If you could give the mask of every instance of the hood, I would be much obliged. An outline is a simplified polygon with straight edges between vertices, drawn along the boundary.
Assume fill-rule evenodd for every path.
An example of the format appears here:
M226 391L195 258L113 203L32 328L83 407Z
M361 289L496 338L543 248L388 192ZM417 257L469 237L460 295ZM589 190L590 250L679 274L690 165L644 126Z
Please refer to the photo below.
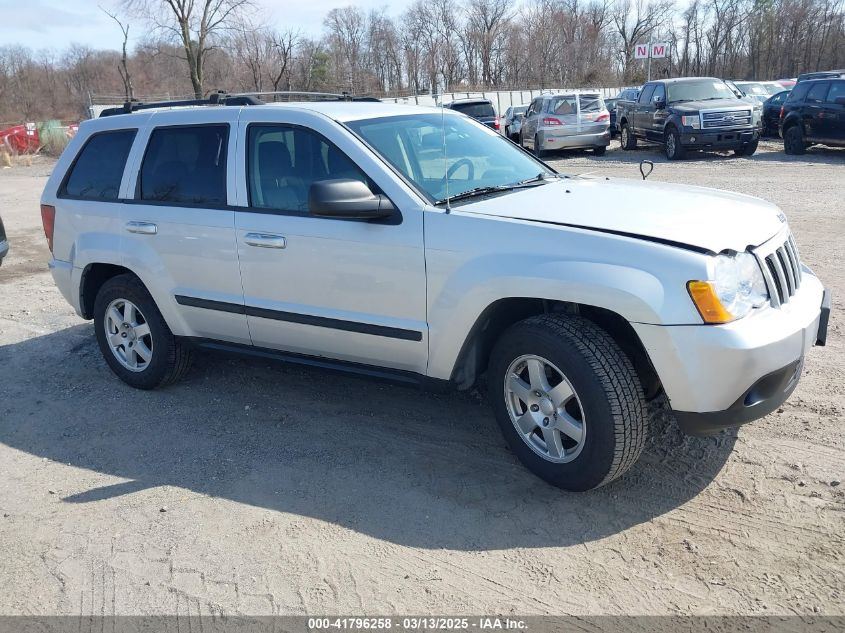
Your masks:
M752 196L694 186L653 183L631 179L604 179L588 177L574 177L461 205L455 211L581 227L677 244L715 253L725 250L742 251L765 242L783 228L786 218L777 206Z
M753 106L752 102L741 99L713 99L715 100L688 101L669 104L674 111L681 112L698 112L702 110L741 108L751 109Z

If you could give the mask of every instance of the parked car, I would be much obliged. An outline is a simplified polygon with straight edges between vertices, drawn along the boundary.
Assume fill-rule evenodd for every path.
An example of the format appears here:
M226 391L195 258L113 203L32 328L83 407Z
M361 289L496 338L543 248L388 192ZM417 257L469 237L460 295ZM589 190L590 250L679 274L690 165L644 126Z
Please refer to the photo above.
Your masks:
M524 115L528 108L528 105L520 105L518 106L512 106L507 109L503 118L504 132L505 136L511 140L518 141L519 137L519 133Z
M2 261L6 256L9 250L9 247L2 218L0 218L0 265L2 265Z
M803 81L796 85L783 104L780 119L780 134L784 141L784 151L788 154L803 154L809 145L818 144L834 147L845 147L845 78L841 79L815 79Z
M783 89L781 85L775 82L759 81L737 81L733 82L727 82L734 86L740 92L742 96L747 97L762 105L772 96Z
M500 128L500 121L490 100L484 99L462 99L456 100L446 105L445 107L459 112L477 120L488 127L498 131Z
M547 482L571 490L588 490L619 477L638 459L648 435L647 400L664 392L683 430L704 434L759 418L780 407L797 385L808 348L825 342L830 299L817 277L801 262L786 219L777 206L746 195L639 180L561 176L490 129L446 109L357 102L253 104L217 98L219 106L164 107L172 104L130 104L126 112L86 121L54 167L40 202L53 279L80 317L91 320L104 361L119 378L135 388L152 389L185 377L196 347L273 357L421 385L469 388L484 379L497 422L516 457ZM326 384L313 397L348 399L364 409L368 404ZM330 421L315 419L314 433L336 432ZM399 438L384 450L404 450Z
M615 98L611 98L609 99L605 99L605 106L609 113L609 130L612 139L618 131L616 125L616 104L618 100Z
M520 132L520 146L533 150L536 156L543 157L550 151L567 149L590 148L596 155L603 156L610 141L609 122L610 116L601 96L596 93L541 94L533 99L525 115Z
M666 156L671 160L683 159L689 150L710 149L732 149L737 155L750 156L757 150L761 129L762 107L739 98L723 80L714 78L682 78L648 82L642 89L637 102L622 102L618 113L621 145L626 150L636 149L638 139L663 144Z
M787 89L779 92L767 99L763 105L762 122L762 134L765 136L777 136L779 132L780 113L783 105L787 97L791 91Z
M797 79L797 82L802 82L807 80L845 77L845 69L838 69L840 70L835 70L811 72L800 74Z

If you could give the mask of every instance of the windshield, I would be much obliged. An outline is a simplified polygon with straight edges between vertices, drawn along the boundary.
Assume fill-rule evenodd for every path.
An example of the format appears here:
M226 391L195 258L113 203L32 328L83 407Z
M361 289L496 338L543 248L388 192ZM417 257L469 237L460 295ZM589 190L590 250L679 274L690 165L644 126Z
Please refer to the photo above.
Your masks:
M686 81L668 84L668 102L689 101L720 99L737 99L736 95L723 81L715 80Z
M348 122L347 126L435 203L478 188L509 186L553 172L499 134L465 117L434 112L428 113L375 118Z

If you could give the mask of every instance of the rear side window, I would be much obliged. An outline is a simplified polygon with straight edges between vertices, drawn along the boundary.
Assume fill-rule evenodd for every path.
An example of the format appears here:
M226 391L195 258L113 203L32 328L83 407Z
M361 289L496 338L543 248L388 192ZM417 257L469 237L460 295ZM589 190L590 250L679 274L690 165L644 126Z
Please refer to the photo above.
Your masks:
M149 201L168 202L178 205L201 206L219 206L227 204L226 180L228 125L199 125L195 126L157 128L152 132L142 164L139 182L140 199Z
M457 104L451 107L455 110L472 117L491 117L495 116L495 112L491 103L471 103L469 104Z
M841 104L845 105L842 101L845 97L845 81L839 81L835 82L832 82L827 98L827 103L836 104L838 99Z
M798 83L792 90L789 95L787 99L787 103L792 103L802 101L807 94L812 84L802 83Z
M829 82L820 82L812 85L808 93L806 99L807 102L818 103L824 102L829 88Z
M90 200L117 200L126 162L137 130L120 130L95 134L87 141L73 163L64 184L58 196Z
M570 96L555 97L548 100L546 104L546 112L561 115L573 115L577 113L577 96L574 95Z

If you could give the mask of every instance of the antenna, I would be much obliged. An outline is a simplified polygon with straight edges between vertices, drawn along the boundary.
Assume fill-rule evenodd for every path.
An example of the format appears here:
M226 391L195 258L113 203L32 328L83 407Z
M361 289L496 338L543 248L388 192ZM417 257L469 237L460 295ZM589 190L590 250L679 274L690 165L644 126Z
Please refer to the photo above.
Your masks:
M445 188L446 212L447 214L451 212L451 209L449 197L449 189L448 176L449 168L446 147L445 115L445 106L443 102L443 96L441 92L440 96L441 118L442 148L443 150L444 172Z

